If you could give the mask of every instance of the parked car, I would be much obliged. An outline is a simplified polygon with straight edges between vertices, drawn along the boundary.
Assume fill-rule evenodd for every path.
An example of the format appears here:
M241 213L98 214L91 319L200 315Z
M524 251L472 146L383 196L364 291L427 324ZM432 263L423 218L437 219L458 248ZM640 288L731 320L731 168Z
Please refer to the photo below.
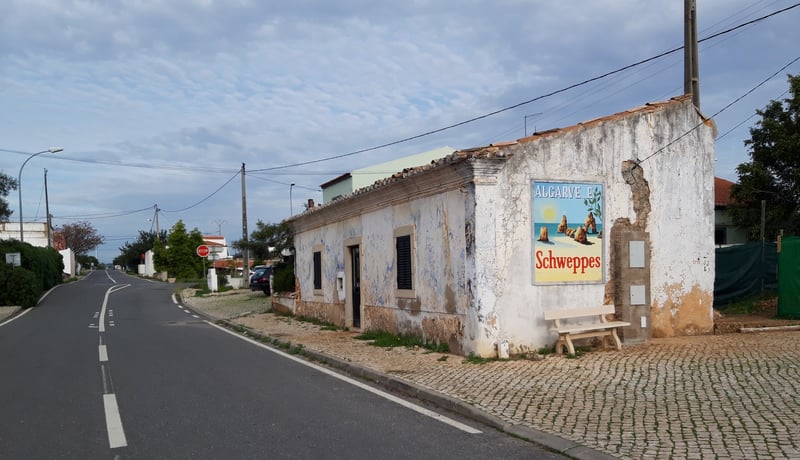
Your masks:
M269 266L263 265L256 265L249 270L248 281L248 283L250 279L251 281L253 276L259 269L267 268Z
M270 286L270 280L272 273L272 267L259 267L254 270L254 272L250 278L249 286L252 291L259 290L263 291L268 297L271 293Z

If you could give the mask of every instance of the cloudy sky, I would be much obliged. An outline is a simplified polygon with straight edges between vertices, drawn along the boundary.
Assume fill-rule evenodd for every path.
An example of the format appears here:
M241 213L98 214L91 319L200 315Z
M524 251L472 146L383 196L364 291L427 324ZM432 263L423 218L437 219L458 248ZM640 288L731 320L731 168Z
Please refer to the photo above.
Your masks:
M23 168L24 220L44 220L44 172L47 168L49 204L56 226L88 219L107 240L96 252L101 262L110 262L123 244L153 226L154 206L160 207L159 226L168 229L179 220L207 234L223 233L230 241L242 238L241 180L237 173L245 162L249 229L258 221L279 222L310 199L321 202L320 184L353 169L441 147L468 148L523 137L528 132L566 126L683 93L683 56L681 50L566 91L560 90L683 46L683 2L679 0L579 0L563 2L533 0L283 1L259 0L0 0L0 171L15 178L28 155L57 145L65 151L35 157ZM800 73L798 58L800 10L795 1L697 0L700 39L783 10L765 19L700 43L701 110L709 117L745 95L715 118L718 128L716 175L736 181L735 166L749 159L744 144L759 108L786 95L788 74ZM428 136L416 136L475 118L481 119ZM7 199L17 216L17 195L14 191Z

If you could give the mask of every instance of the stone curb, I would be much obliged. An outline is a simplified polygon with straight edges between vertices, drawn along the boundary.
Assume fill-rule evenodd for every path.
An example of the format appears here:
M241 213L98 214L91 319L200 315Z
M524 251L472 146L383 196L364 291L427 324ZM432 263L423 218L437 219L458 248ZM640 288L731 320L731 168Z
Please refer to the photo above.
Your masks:
M460 400L433 390L363 366L357 365L342 359L320 352L303 348L301 355L339 370L365 381L371 382L395 392L426 402L499 430L542 446L550 450L577 460L615 460L615 457L551 434L505 421ZM246 328L249 335L260 338L262 343L276 348L271 342L276 339L245 326L234 324L227 320L219 320L225 327L235 331L234 326Z
M2 306L0 309L0 325L2 325L6 320L14 317L18 313L23 309L18 306Z

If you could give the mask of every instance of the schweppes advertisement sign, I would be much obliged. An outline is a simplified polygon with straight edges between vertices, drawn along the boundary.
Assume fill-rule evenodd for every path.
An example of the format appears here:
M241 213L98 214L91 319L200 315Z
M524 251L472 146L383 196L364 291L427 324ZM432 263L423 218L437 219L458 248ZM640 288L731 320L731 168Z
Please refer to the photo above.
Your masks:
M602 283L604 274L603 237L604 188L602 183L533 181L531 189L532 193L533 284L576 283Z

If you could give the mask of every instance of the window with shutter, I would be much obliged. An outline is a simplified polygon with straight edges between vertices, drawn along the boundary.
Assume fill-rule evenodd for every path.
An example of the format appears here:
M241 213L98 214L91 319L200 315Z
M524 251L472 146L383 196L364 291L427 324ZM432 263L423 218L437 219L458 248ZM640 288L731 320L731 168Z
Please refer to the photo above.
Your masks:
M322 280L321 257L321 252L313 252L313 265L314 263L313 272L313 285L315 290L322 290Z
M404 235L396 237L397 282L397 289L409 290L413 289L412 276L412 260L411 239L411 235Z

